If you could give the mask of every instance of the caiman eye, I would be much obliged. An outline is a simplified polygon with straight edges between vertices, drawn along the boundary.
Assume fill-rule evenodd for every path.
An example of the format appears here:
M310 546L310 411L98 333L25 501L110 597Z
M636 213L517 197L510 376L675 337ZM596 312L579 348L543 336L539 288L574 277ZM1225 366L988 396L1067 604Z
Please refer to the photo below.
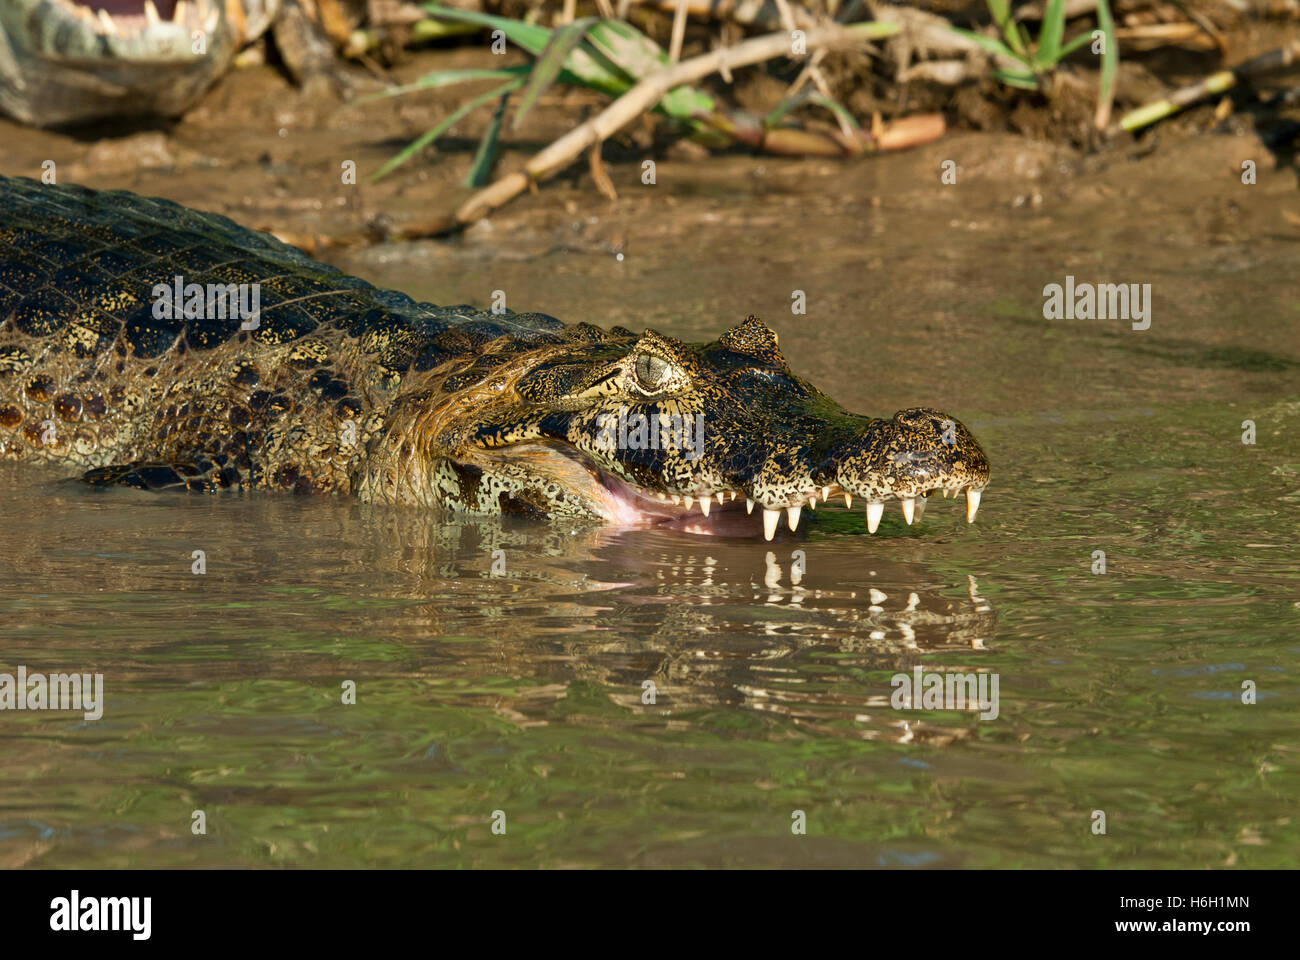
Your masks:
M653 391L660 387L666 379L670 368L668 363L659 357L649 354L640 354L637 359L635 365L635 374L639 386L648 391Z

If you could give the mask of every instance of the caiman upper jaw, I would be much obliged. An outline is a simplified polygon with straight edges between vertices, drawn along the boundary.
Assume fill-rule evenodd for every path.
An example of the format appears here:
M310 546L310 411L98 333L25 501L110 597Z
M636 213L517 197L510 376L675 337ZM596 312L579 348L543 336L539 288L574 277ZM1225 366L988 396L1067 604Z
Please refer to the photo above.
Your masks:
M846 439L830 446L817 467L800 459L783 461L783 469L765 461L754 478L711 483L704 479L688 493L652 491L606 476L605 484L619 507L603 511L620 519L635 515L660 521L691 522L696 506L701 510L696 532L717 532L717 524L703 523L715 509L734 517L742 496L748 513L760 506L765 540L773 540L783 513L790 529L796 531L804 508L842 496L847 508L857 499L864 500L868 530L875 533L888 500L898 500L907 524L919 523L929 496L936 491L947 497L965 491L968 523L973 521L991 472L985 454L968 430L953 418L933 410L914 408L901 411L890 419L860 420L861 426L853 425Z
M945 498L965 490L968 523L974 520L983 490L990 478L990 466L982 448L962 423L944 413L924 408L910 408L899 412L890 420L872 420L864 436L854 441L857 449L840 458L836 471L838 484L845 493L865 497L868 532L876 532L886 500L899 499L904 517L909 526L924 513L925 498L938 489Z

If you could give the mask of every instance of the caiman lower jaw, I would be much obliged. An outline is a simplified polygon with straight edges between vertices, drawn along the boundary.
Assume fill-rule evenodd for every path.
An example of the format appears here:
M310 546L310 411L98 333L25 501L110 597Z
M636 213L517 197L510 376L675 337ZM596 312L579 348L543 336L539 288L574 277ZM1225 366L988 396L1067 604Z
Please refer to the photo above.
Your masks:
M597 497L609 521L622 525L667 525L690 533L741 536L758 531L755 522L740 513L742 503L746 514L753 514L756 502L736 490L717 491L705 496L695 497L648 492L602 470L596 469L602 492ZM776 507L760 506L764 540L773 541L783 513L790 531L797 530L804 507L815 509L818 504L842 497L846 508L852 508L853 496L836 485L829 485L807 495L801 503ZM974 522L984 488L953 483L937 486L911 497L895 498L900 504L904 519L909 525L920 524L929 497L936 491L946 498L965 493L967 523ZM866 519L869 532L874 534L884 513L884 500L866 503Z
M601 499L610 520L621 525L634 526L653 525L669 527L691 533L709 535L746 536L755 532L755 524L741 508L746 504L752 509L753 503L736 491L719 491L706 498L667 494L647 491L604 471L599 471L599 480L604 493Z

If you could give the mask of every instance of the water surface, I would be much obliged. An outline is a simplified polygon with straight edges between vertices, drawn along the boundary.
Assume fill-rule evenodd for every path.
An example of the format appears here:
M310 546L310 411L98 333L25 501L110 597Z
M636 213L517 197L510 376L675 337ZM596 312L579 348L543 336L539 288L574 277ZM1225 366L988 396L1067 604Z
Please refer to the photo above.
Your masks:
M873 538L860 511L824 506L800 535L743 539L485 521L370 507L333 498L148 496L131 491L96 493L12 466L0 475L0 669L103 672L107 700L102 720L55 712L0 713L0 864L7 866L419 866L1252 867L1293 865L1300 838L1300 682L1300 295L1295 232L1276 228L1273 208L1294 192L1240 196L1196 179L1173 190L1124 171L1066 175L1033 191L1005 176L947 195L929 179L939 153L824 169L767 162L762 173L626 199L615 214L479 228L458 244L382 248L339 261L368 278L438 302L484 302L502 288L512 308L705 340L752 311L776 328L792 367L852 409L881 416L917 403L953 411L980 437L995 471L974 526L954 502L936 501L914 529L893 509ZM892 710L890 677L914 669L997 673L1000 715ZM1153 284L1153 322L1043 320L1042 286L1065 278ZM791 835L792 811L805 811L808 835ZM792 291L807 293L807 315L791 314ZM207 835L191 833L193 811L205 811ZM1243 680L1257 685L1257 704L1241 703ZM1107 835L1092 833L1094 810L1107 815ZM1245 419L1256 423L1257 443L1241 443ZM490 832L495 810L505 812L506 835Z

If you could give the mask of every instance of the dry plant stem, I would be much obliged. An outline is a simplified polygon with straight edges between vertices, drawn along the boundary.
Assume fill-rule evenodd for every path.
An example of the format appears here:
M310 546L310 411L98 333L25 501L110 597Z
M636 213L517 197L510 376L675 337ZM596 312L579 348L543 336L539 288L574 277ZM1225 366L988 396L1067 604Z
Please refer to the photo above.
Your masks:
M1242 80L1288 69L1300 62L1300 41L1285 48L1278 48L1253 58L1231 69L1217 72L1193 84L1180 88L1167 97L1134 110L1123 116L1118 123L1110 127L1107 132L1112 135L1124 131L1132 132L1165 118L1212 94L1222 93L1234 87Z
M1175 3L1179 8L1187 16L1210 37L1220 52L1226 52L1227 48L1226 38L1210 20L1204 14L1187 4L1183 3Z
M788 89L786 96L791 97L797 94L808 80L824 58L826 50L822 48L813 53L809 61Z
M669 60L674 63L679 62L683 42L687 16L687 0L678 0L672 26L669 54Z
M747 26L772 29L779 24L785 29L806 28L816 25L816 17L802 4L792 9L786 0L778 0L776 18L771 15L770 0L686 0L689 14L697 18L725 21ZM640 0L643 4L664 11L672 10L680 0Z
M819 68L814 67L811 74L813 82L822 96L829 100L834 100L833 92L823 74ZM845 121L841 116L840 121L842 128L849 129L845 125Z
M734 81L730 70L727 65L724 63L720 65L719 73L723 81L730 86ZM717 50L727 47L726 36L726 31L722 31L718 39L712 43L712 49Z
M589 167L592 178L599 192L612 203L617 202L618 194L604 167L601 156L602 143L594 143L588 153Z
M540 180L565 167L594 143L598 144L621 129L655 104L670 90L680 85L694 82L719 70L722 65L734 68L792 54L789 34L779 33L756 38L688 60L647 77L593 118L568 133L534 156L521 171L507 175L471 196L455 213L450 227L471 223L524 190L531 180ZM806 49L858 45L873 35L857 27L832 26L812 29L806 34Z
M788 31L793 31L797 28L792 11L787 0L775 0L780 16L782 26Z

